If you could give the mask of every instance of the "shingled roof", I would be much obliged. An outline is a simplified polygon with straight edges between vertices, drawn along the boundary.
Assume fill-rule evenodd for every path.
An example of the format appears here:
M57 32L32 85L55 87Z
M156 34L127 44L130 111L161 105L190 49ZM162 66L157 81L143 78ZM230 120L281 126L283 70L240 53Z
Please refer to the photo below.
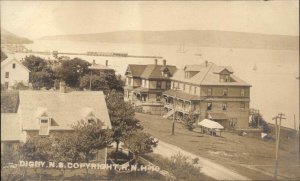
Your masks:
M207 62L207 66L206 63L205 63L198 65L188 65L183 69L177 70L171 79L183 82L185 82L197 85L220 85L239 86L251 86L251 85L232 74L233 73L233 71L232 67L228 66L219 66L211 62ZM223 71L225 69L231 73L231 74L231 78L235 81L229 82L220 82L220 80L219 73ZM189 78L190 79L185 78L185 71L191 71L198 72L193 77Z
M141 75L144 71L147 65L141 65L133 64L129 64L126 71L125 75L128 73L126 72L130 72L133 77L140 77Z
M168 65L158 65L154 64L144 65L137 65L129 64L127 69L126 72L131 72L131 75L134 77L139 77L147 79L165 79L167 78L163 76L161 72L165 70L166 69L168 69L171 75L173 75L177 69L176 66Z
M50 130L72 130L71 126L78 121L84 118L90 114L92 114L104 123L104 125L111 129L111 125L103 93L99 91L76 91L68 93L64 93L52 91L20 91L20 101L18 113L22 121L22 126L24 130L39 130L38 117L45 114L52 119L52 122L56 124L52 126L51 125Z

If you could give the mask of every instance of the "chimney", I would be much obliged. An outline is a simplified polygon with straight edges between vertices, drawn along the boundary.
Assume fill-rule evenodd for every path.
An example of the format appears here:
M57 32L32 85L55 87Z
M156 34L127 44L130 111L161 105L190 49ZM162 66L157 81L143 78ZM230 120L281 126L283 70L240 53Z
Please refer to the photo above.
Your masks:
M96 64L94 59L93 61L93 65L95 65Z
M104 65L108 66L108 60L106 60L106 64Z
M163 62L163 66L166 66L166 59L164 59Z
M206 59L205 64L206 68L208 65L208 61Z
M62 93L66 93L66 85L64 81L60 81L60 85L59 83L60 87L60 92Z
M154 60L155 64L156 66L157 64L157 59Z

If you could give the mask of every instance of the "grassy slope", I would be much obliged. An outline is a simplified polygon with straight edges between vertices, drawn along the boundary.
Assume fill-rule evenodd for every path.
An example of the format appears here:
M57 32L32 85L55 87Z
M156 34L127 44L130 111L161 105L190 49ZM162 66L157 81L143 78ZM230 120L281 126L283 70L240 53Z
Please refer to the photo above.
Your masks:
M176 124L175 133L174 137L171 134L171 126L172 122L159 116L150 115L137 113L136 116L142 123L146 132L150 133L159 139L168 143L176 145L185 150L190 152L207 158L238 172L243 175L253 179L272 179L272 177L275 153L275 142L266 142L256 138L242 137L232 133L227 132L223 132L221 137L213 137L196 132L192 132L185 129L180 124ZM300 178L300 173L298 172L299 166L299 139L296 138L292 139L281 138L281 141L279 155L280 160L279 165L279 174L284 178ZM247 165L252 165L251 167L255 169L262 169L268 174L263 174L252 169L246 169ZM266 165L264 166L252 166L254 165Z

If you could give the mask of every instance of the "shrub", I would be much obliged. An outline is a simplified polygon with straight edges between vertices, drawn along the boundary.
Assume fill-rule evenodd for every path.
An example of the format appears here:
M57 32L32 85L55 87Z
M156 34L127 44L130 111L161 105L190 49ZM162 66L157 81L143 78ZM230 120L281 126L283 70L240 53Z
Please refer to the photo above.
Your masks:
M187 180L192 181L207 180L211 180L211 178L200 173L200 168L195 167L189 160L190 158L179 153L175 155L174 155L169 159L163 157L159 155L152 154L151 156L144 156L150 161L154 164L160 167L161 170L165 170L169 172L171 174L176 177L176 180Z

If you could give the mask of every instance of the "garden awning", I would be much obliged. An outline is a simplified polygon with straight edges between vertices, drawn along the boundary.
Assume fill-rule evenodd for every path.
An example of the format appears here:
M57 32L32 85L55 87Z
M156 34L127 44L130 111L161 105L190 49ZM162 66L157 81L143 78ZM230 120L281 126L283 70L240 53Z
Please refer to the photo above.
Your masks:
M212 129L224 129L224 127L220 124L214 121L207 119L205 119L198 123L199 126L201 126Z

